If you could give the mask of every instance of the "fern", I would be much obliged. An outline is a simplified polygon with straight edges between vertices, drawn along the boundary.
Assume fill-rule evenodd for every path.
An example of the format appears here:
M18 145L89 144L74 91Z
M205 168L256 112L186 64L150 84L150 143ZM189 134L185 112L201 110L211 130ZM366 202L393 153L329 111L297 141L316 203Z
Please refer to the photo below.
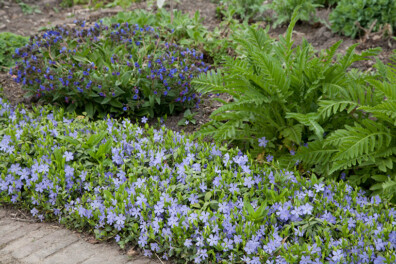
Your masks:
M396 189L394 184L396 180L396 75L395 65L386 66L378 61L376 67L379 72L376 76L359 79L360 75L356 75L359 80L352 85L353 89L349 89L339 86L334 86L326 91L326 100L319 100L318 114L322 120L337 120L343 115L347 114L354 123L345 125L331 132L329 136L322 141L315 141L309 144L309 149L300 149L296 156L308 167L313 167L329 176L337 175L342 171L349 175L349 180L352 184L365 186L371 190L373 194L381 194L396 202ZM327 171L320 168L324 161L330 166ZM351 60L353 56L347 55L347 60Z
M341 42L336 43L327 50L317 53L309 43L305 41L299 46L294 47L292 38L293 28L297 20L298 9L296 10L285 35L279 37L279 41L273 40L268 34L268 29L258 29L251 27L244 34L237 37L238 53L236 58L227 57L221 70L213 71L201 75L191 82L195 89L202 93L229 93L233 98L232 102L221 102L224 104L210 115L212 121L201 129L196 135L211 136L215 139L224 140L245 146L247 141L254 149L258 149L257 139L264 136L272 142L272 151L279 157L284 150L296 149L305 142L312 140L322 140L326 131L341 127L340 123L354 124L348 115L357 105L354 100L361 95L354 94L354 84L363 82L363 78L358 80L344 70L354 61L365 59L367 54L359 55L354 54L354 47L350 48L344 56L339 56L335 53ZM317 112L321 105L325 105L326 100L334 101L333 108L322 113ZM346 109L341 103L337 110L335 105L342 95L348 95L349 103ZM330 115L330 111L335 112L340 115L335 117Z

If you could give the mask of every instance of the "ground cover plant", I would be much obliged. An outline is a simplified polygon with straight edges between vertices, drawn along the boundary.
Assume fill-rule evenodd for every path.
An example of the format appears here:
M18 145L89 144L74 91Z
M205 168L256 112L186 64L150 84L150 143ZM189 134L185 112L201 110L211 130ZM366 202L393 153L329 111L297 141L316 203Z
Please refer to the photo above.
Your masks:
M374 32L381 30L388 26L387 31L390 36L396 28L396 19L395 15L396 11L396 2L392 0L385 0L381 1L371 0L360 0L354 1L342 0L338 2L336 7L331 13L329 17L332 30L339 32L347 36L351 36L353 38L363 33L362 28L369 29Z
M198 105L200 98L190 87L190 80L199 73L207 71L209 67L202 61L203 55L193 49L183 48L178 45L160 37L161 33L152 27L126 23L117 23L109 26L99 23L89 26L80 20L76 28L58 26L39 35L34 37L27 46L16 50L15 57L23 60L10 70L16 82L23 84L23 88L28 91L27 95L34 96L47 103L52 103L67 106L68 111L85 111L90 117L97 116L105 116L108 112L114 115L127 114L131 116L162 115L175 112Z
M62 7L71 7L75 5L88 5L89 7L98 8L109 8L117 6L120 6L124 8L128 8L132 3L136 2L140 2L140 0L90 0L62 0L61 4L59 5Z
M27 44L29 39L30 38L18 35L8 32L2 32L4 33L0 33L0 71L6 71L7 69L15 64L15 61L13 57L16 48L19 48Z
M131 244L138 245L149 256L154 255L177 262L214 263L394 263L396 259L396 238L395 221L396 211L378 197L367 198L359 188L353 188L346 183L302 177L296 172L258 166L250 157L235 149L228 150L220 146L193 140L193 136L187 136L162 128L156 130L144 124L146 120L142 118L142 127L125 119L118 121L110 118L93 122L86 118L47 106L29 112L21 106L14 108L0 98L0 202L5 203L18 203L30 209L32 214L42 220L54 218L69 226L94 232L99 239L114 238L122 247Z
M282 24L290 22L292 18L294 10L299 6L299 20L304 21L311 21L316 19L316 8L322 6L314 0L281 0L277 1L273 1L266 5L266 9L271 9L275 11L276 15L273 20L272 27L276 27Z
M345 155L347 146L357 138L368 137L363 146L355 149L368 156L369 161L335 171L349 180L353 177L360 181L366 176L379 183L371 188L382 195L387 191L392 194L396 179L386 176L394 172L395 70L378 63L379 74L369 75L354 70L348 71L350 64L376 54L375 50L356 55L352 46L344 56L336 55L339 42L328 50L317 52L307 43L294 47L291 37L296 15L286 35L278 41L271 40L266 31L253 26L246 32L240 32L230 37L238 40L237 59L228 58L225 68L211 72L196 81L197 86L209 86L209 92L232 92L234 98L213 116L221 115L219 123L211 123L225 139L248 142L253 148L253 155L235 148L208 143L164 128L148 128L146 116L140 119L140 124L132 124L129 119L113 119L108 116L103 120L92 121L87 116L49 105L28 111L23 106L13 107L0 97L0 203L21 205L42 221L57 220L71 228L94 233L98 239L114 239L123 247L135 246L141 248L145 255L185 263L396 263L396 211L388 200L372 194L369 198L363 190L346 182L317 176L338 162L335 152L343 152L347 163L356 157ZM40 68L48 85L66 85L71 69L76 82L85 82L86 86L76 86L85 92L91 88L89 80L107 82L108 87L120 86L128 90L130 83L124 86L116 70L130 67L130 75L139 76L150 61L146 58L158 41L166 41L155 50L167 50L166 42L178 41L178 47L172 46L169 51L193 55L196 44L206 48L226 41L202 43L210 34L203 28L197 15L189 22L187 16L175 13L173 18L178 27L171 23L169 13L162 10L155 14L144 12L126 12L92 25L79 22L77 28L59 27L48 31L34 40L40 51L30 56L32 46L16 51L23 61L9 72L27 86L40 79L23 79L22 75L39 73L36 63L46 56L45 67ZM110 39L119 41L108 54L102 54L103 63L83 45L94 45L97 32L108 27L110 33L103 35ZM314 142L334 148L325 163L316 157L300 157L301 151L311 155ZM144 49L137 55L142 61L119 57L128 47L129 31L135 30L132 47ZM314 174L293 169L278 169L278 163L294 166L308 165L312 161ZM115 107L110 111L116 116L133 110L109 103L103 107ZM179 124L195 123L195 113L187 110ZM155 114L163 111L156 100L149 106ZM94 115L90 106L76 109ZM77 65L61 70L67 60ZM228 117L235 129L226 130ZM63 42L72 34L78 34L74 40ZM262 117L275 120L266 124ZM100 112L103 101L96 101ZM107 72L105 80L97 78ZM357 174L345 173L347 168ZM125 94L116 97L124 101ZM107 73L108 65L115 68ZM233 19L224 24L232 26ZM158 74L157 82L164 84Z
M231 14L238 19L245 20L266 20L262 16L263 12L265 11L264 0L220 0L218 4L217 11L218 15L223 16L228 16Z

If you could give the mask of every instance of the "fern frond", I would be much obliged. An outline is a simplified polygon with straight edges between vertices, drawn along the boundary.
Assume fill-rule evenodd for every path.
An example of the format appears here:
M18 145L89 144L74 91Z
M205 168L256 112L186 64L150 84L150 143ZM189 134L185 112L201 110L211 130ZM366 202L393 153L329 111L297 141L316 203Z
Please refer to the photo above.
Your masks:
M390 131L386 127L371 120L363 120L362 124L355 123L354 127L346 125L345 128L335 131L326 139L325 146L335 146L340 151L334 156L333 160L336 161L342 160L351 161L375 151L389 146L392 138L390 135Z
M301 141L303 128L304 126L301 124L297 124L293 126L289 126L281 128L280 129L280 136L281 134L284 138L296 143L296 144L300 145Z
M326 49L326 55L321 59L325 60L325 66L327 66L331 64L332 62L332 60L336 53L338 49L342 42L342 40L340 40L338 41L330 47L331 48Z
M310 113L306 114L296 113L286 113L286 118L290 119L291 118L295 119L296 120L300 123L306 126L312 131L313 131L318 138L319 140L323 139L324 130L321 125L317 122L318 118L318 117L317 113Z
M337 148L325 147L324 148L323 141L317 140L318 141L309 142L307 147L303 147L299 149L296 155L296 158L302 160L306 165L310 166L315 164L319 164L328 163L331 159L333 155L337 152Z
M351 168L363 163L364 162L371 160L371 164L374 164L375 160L369 155L363 155L355 158L338 160L337 160L333 162L331 168L329 172L329 174L331 174L337 171L344 170Z
M381 91L384 94L382 95L388 99L395 100L396 100L396 75L395 78L394 83L384 82L383 82L376 80L370 80L369 83L377 90Z
M260 50L266 50L271 48L270 46L273 41L273 39L269 37L268 33L268 29L261 29L263 28L256 29L252 27L249 27L247 34L244 35L243 38L237 37L235 38L235 42L236 41L241 45L245 52L245 54L247 54L251 53L252 49L256 48Z
M260 114L264 112L264 108L259 106L261 106L265 103L265 99L263 98L254 98L256 99L251 99L245 100L229 103L220 107L214 111L213 110L212 115L216 115L223 112L230 111L239 111L254 112L259 111L256 113Z
M344 100L339 101L329 100L320 100L318 103L319 106L318 113L321 119L324 120L336 114L345 110L348 114L354 109L358 106L358 103L354 101Z
M396 125L396 100L388 100L372 107L366 106L359 107L360 110L363 110L367 112L372 113L373 116L384 121L389 122L394 125Z
M206 73L202 73L197 77L192 80L192 84L195 90L202 93L215 93L219 92L224 91L224 84L223 77L221 71L216 72L213 70L211 70Z
M257 69L257 73L249 75L250 80L258 87L270 95L274 95L277 91L281 91L282 93L281 97L285 97L285 93L290 87L290 82L285 73L282 66L279 61L263 53L254 52L252 55L252 61Z

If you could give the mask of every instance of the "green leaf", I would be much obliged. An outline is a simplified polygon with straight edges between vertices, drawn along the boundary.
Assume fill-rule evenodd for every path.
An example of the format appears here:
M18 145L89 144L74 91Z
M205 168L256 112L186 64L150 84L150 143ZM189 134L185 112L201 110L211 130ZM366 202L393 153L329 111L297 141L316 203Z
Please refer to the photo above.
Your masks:
M58 135L57 138L60 138L58 139L63 140L72 144L76 146L78 146L82 143L80 141L72 137L68 136Z
M118 99L114 99L110 101L110 105L112 105L114 107L118 108L122 108L123 106L124 105L117 100Z
M91 135L85 144L83 144L83 147L86 148L90 148L97 145L98 144L104 139L107 134L107 132L102 132L98 134L95 134Z
M87 102L85 105L85 112L86 112L88 116L92 118L93 117L95 112L93 104L91 102Z
M378 182L384 182L388 180L389 178L387 176L383 175L374 175L370 177Z
M245 210L247 210L247 212L248 212L250 216L254 216L255 211L254 210L254 209L251 204L245 201L244 206L245 204Z
M300 145L302 136L303 126L302 124L296 124L296 125L289 127L284 128L280 133L283 137L292 141L299 145Z
M207 192L205 195L204 199L205 201L209 201L211 199L212 195L212 193L211 192Z

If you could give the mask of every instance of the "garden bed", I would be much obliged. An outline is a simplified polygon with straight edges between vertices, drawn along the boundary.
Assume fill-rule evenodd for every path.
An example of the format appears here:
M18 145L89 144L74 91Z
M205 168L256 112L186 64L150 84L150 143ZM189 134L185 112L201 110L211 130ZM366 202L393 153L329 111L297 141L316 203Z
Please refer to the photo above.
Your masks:
M62 8L59 1L47 1L41 0L25 1L28 5L37 6L37 10L41 10L41 13L32 12L31 14L24 13L21 7L15 1L4 1L3 8L5 12L4 16L0 16L0 32L10 32L28 36L36 34L41 27L45 27L59 25L72 24L75 19L90 21L96 21L101 18L116 14L118 12L124 10L147 9L146 3L134 3L129 7L125 9L119 7L95 10L86 8L85 6L75 6L71 8ZM327 49L339 40L343 41L338 51L343 54L348 47L355 43L362 42L356 49L360 52L369 48L381 47L382 50L378 57L381 61L387 63L392 53L392 50L396 48L396 40L380 38L375 34L368 35L366 40L353 39L333 33L323 24L319 22L315 23L299 22L294 29L293 38L297 46L304 38L318 50ZM196 11L200 12L202 19L202 24L210 30L218 27L221 21L216 14L216 5L210 0L199 0L197 1L184 1L181 3L175 3L175 8L189 14L192 17ZM165 122L167 127L176 131L181 131L192 132L198 130L201 125L206 123L209 119L209 115L221 105L217 102L212 100L205 100L201 108L196 111L196 125L192 124L185 126L180 126L176 124L183 118L183 114L169 117ZM13 81L8 74L0 72L0 83L4 90L4 96L9 100L11 104L16 104L22 102L29 105L32 101L22 97L24 93L20 86ZM354 64L354 67L364 70L372 70L375 60L361 61ZM287 25L272 29L268 33L274 38L278 38L278 36L285 33ZM328 21L329 9L320 9L317 14L322 21ZM230 100L230 96L224 95L221 99ZM157 123L156 119L150 121L151 125ZM268 22L262 22L263 27L267 26ZM164 6L169 10L169 6ZM155 6L151 7L155 10Z
M122 247L139 247L146 256L154 256L177 263L394 263L396 259L396 210L389 201L392 196L367 195L360 187L352 187L350 183L379 181L372 190L385 195L394 183L391 176L381 175L392 172L394 147L394 111L396 75L392 67L380 63L390 61L395 41L369 33L355 51L350 46L359 41L335 35L321 23L298 23L295 11L289 26L265 31L266 21L253 27L220 23L216 13L216 5L207 0L178 3L175 8L193 13L201 10L203 25L210 29L221 26L223 31L210 32L203 28L197 16L191 19L179 13L121 13L109 19L118 9L91 11L78 7L79 11L59 8L42 1L28 3L49 12L52 16L36 13L43 17L40 23L53 22L59 26L51 30L41 32L25 46L15 50L16 66L0 76L3 93L0 99L0 202L22 206L40 221L58 221L68 227L95 235L98 240L114 240ZM36 14L6 17L2 29L34 35L37 31L28 31L26 25ZM205 123L200 135L214 135L214 141L205 141L194 133ZM328 10L322 8L317 12L322 20L327 20ZM23 4L6 3L9 10L18 10ZM226 53L239 56L221 61ZM134 4L130 9L145 8L144 4ZM300 165L312 165L313 173ZM223 42L213 42L215 37L224 37ZM360 166L357 170L351 164L357 160ZM21 83L31 96L26 98ZM234 145L221 145L226 139ZM343 181L349 168L348 182ZM179 25L172 29L174 18ZM295 160L295 153L304 160ZM40 97L46 104L36 102ZM139 25L144 20L150 25ZM237 145L245 147L243 153Z

